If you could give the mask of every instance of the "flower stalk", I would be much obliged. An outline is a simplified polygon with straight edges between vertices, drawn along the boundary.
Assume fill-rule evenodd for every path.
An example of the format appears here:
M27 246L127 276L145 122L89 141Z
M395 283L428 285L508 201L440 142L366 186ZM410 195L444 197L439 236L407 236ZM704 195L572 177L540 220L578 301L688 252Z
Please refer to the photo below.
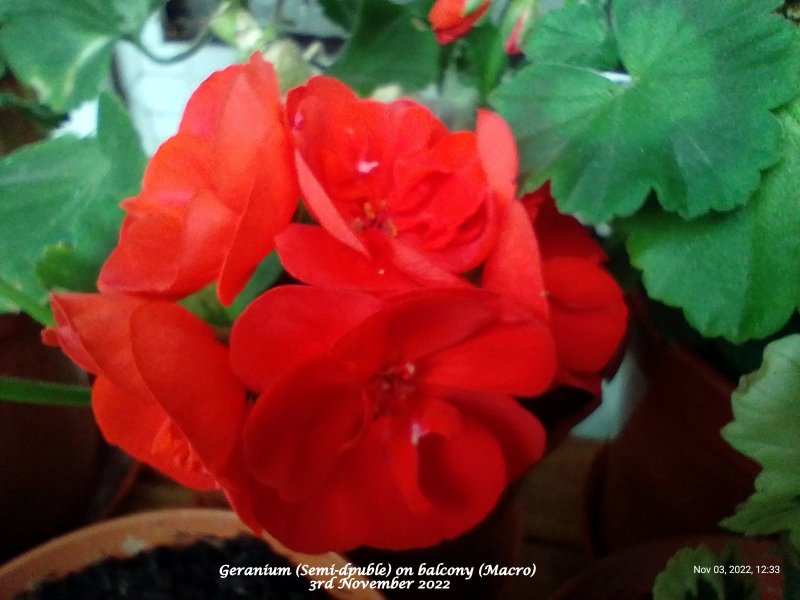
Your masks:
M86 386L61 384L29 380L5 376L0 376L0 396L2 400L21 403L82 408L90 405L91 389Z

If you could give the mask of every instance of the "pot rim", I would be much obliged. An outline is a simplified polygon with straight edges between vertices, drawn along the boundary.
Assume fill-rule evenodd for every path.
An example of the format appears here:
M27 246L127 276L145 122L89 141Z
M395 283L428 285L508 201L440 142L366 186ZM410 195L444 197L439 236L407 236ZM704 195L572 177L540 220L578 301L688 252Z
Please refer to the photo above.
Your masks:
M15 595L28 590L34 585L46 579L62 577L109 557L128 557L140 551L164 545L186 545L208 536L228 538L243 534L253 536L252 531L229 509L179 508L144 512L116 518L79 529L45 543L0 566L0 600L11 600ZM304 563L313 566L330 566L332 562L342 567L349 561L332 552L318 555L309 555L290 551L269 535L265 534L261 536L277 554L282 555L292 564ZM372 600L379 600L383 597L373 590L365 589L355 593L351 591L332 597Z

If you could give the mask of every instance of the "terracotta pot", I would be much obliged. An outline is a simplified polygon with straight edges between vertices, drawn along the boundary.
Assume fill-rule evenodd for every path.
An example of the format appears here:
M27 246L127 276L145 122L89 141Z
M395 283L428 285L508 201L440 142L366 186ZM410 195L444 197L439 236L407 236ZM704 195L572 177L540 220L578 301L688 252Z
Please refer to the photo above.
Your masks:
M103 442L90 409L22 404L0 400L0 516L0 561L51 536L104 515L119 498L121 491L132 482L132 461L109 449ZM71 383L86 383L86 375L74 366L59 350L42 346L39 337L40 326L25 317L5 315L0 318L0 373L24 378Z
M59 578L110 557L125 558L143 550L160 546L183 546L210 536L229 538L249 534L249 530L231 511L210 509L176 509L137 514L112 520L82 529L47 543L0 567L0 600L11 600L15 594L28 590L43 580ZM292 564L304 563L313 566L345 565L343 558L332 553L314 556L290 552L271 539L265 538L274 551L285 556ZM331 597L370 600L380 600L380 595L368 589L355 592L340 593Z
M664 342L648 321L641 301L635 299L631 302L637 326L632 343L633 352L646 384L619 436L600 454L587 487L587 514L594 548L600 554L618 551L647 541L670 536L710 533L720 531L717 525L721 519L732 514L736 506L751 494L758 466L731 448L718 433L732 418L730 396L735 384L718 373L691 351L677 344Z
M734 544L742 555L742 564L751 566L755 573L755 565L781 565L781 560L775 544L730 536L702 536L664 539L632 548L599 561L586 571L564 584L549 600L649 600L656 576L664 569L668 560L680 549L704 545L716 553L721 553L728 544ZM783 575L779 574L756 575L760 589L762 600L782 600Z

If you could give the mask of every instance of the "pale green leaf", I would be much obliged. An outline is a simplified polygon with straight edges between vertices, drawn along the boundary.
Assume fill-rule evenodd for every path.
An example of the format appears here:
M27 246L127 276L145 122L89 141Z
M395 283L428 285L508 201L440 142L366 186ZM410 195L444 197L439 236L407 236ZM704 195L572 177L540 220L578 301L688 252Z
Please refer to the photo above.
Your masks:
M108 81L113 45L123 37L135 37L154 6L153 0L24 0L17 1L0 0L0 51L17 78L35 91L42 102L57 112L65 112L96 96Z
M119 101L114 97L102 95L100 100L97 137L90 138L63 137L27 146L0 160L0 240L0 278L19 292L39 303L46 301L47 289L38 278L37 272L44 274L48 284L69 289L84 289L87 280L96 278L97 271L114 244L123 212L117 207L121 200L138 192L145 163L145 159L133 129ZM15 311L21 307L17 303L0 300L0 311ZM69 269L57 274L58 265L70 264Z
M748 535L767 535L785 532L796 549L800 549L800 335L793 335L769 344L765 349L763 364L759 370L742 378L732 397L734 420L722 430L722 435L733 447L761 465L762 469L755 482L755 492L737 511L735 515L724 520L724 526Z
M656 578L653 589L653 600L756 600L760 597L757 583L751 574L728 574L730 566L743 564L735 550L731 547L726 548L722 555L718 556L705 546L694 548L686 548L677 552L668 562L664 570Z

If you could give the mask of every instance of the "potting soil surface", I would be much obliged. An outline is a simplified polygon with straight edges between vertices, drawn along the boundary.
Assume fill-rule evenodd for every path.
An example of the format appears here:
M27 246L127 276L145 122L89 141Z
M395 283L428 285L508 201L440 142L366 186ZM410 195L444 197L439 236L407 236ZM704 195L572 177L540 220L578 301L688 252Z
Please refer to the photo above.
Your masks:
M224 578L220 576L220 568L224 565L231 567L291 567L286 560L273 552L264 542L247 535L231 540L211 539L194 543L190 546L158 548L140 553L125 559L108 559L62 579L44 583L34 591L17 596L14 600L245 600L295 600L324 597L320 591L310 591L308 581L294 575L260 576L230 575Z

